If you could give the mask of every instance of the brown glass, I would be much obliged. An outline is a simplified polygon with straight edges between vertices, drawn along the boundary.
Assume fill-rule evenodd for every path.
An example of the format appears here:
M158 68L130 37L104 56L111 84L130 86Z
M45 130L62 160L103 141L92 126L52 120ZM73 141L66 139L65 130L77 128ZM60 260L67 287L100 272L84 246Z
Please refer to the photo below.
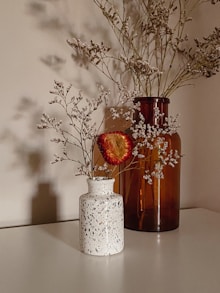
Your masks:
M147 161L143 159L135 159L135 166L130 170L125 172L120 175L120 194L122 194L124 199L124 213L125 227L130 229L142 231L155 231L159 232L176 229L179 225L180 184L180 161L175 167L165 166L163 170L164 178L162 179L153 178L153 183L150 185L143 177L145 170L152 170L155 161L158 157L158 153L156 149L152 150L143 147L144 156L151 159ZM163 127L165 117L168 117L168 109L169 99L165 98L151 98L144 97L140 98L136 98L136 102L140 101L141 111L145 118L145 122L154 125L158 124ZM172 149L181 152L181 141L178 133L171 135L165 134L163 136L168 143L168 147L167 152ZM160 113L164 113L164 116L158 122L155 117L155 106L159 107Z

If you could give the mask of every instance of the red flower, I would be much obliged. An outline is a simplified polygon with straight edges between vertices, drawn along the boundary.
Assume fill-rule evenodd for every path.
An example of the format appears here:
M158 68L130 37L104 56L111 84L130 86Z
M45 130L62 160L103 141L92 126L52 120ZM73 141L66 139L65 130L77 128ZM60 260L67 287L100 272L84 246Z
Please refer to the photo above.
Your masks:
M132 152L133 144L131 138L126 134L120 131L114 131L116 132L112 132L104 133L98 136L97 143L102 154L106 162L112 165L118 165L125 161L131 156Z

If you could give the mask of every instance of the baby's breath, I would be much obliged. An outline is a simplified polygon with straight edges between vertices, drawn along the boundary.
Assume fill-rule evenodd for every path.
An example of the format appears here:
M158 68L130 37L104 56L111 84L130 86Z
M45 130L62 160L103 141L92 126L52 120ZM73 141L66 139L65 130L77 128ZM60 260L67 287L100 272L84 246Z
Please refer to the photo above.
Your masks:
M85 97L81 91L76 95L72 95L71 90L71 85L65 88L63 83L55 81L53 90L51 91L52 99L48 104L54 104L60 107L64 114L65 123L55 117L50 117L48 114L44 113L41 118L41 122L38 126L39 129L49 129L54 130L57 136L51 139L52 143L61 144L62 148L61 154L55 154L52 163L56 163L64 161L71 161L79 167L76 175L84 175L92 177L94 169L93 162L94 147L95 141L100 129L101 124L103 123L103 119L99 119L101 123L97 124L97 119L95 119L96 112L101 108L107 105L108 101L109 92L99 85L99 95L92 99Z

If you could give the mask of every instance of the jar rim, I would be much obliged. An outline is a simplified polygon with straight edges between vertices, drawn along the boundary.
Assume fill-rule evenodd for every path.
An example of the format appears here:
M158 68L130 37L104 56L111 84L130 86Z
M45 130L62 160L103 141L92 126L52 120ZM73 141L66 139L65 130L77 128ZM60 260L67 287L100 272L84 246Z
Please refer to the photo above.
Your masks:
M156 102L166 103L170 103L170 99L165 97L149 97L145 96L147 97L137 97L134 99L134 103L141 102L156 103L154 102L158 103Z

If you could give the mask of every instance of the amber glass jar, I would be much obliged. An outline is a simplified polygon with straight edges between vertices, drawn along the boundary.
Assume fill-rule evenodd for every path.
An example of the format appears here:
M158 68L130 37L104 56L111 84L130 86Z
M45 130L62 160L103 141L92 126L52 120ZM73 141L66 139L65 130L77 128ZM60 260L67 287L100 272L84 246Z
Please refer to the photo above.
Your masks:
M156 148L150 150L147 148L143 148L142 153L150 160L140 159L135 159L135 164L130 170L125 172L120 175L120 194L122 194L124 199L124 213L125 227L130 229L142 231L156 231L158 232L176 229L179 225L180 182L180 161L173 167L165 165L163 169L164 178L158 178L152 177L152 184L149 184L143 177L145 173L145 170L152 170L158 157L158 152ZM168 110L169 98L144 97L134 99L136 102L140 102L140 110L144 117L146 124L157 125L164 128L165 117L168 117ZM165 134L161 135L168 144L167 153L171 150L177 150L180 155L181 149L181 141L177 132L173 134ZM156 106L163 115L159 119L155 114L155 108ZM136 114L137 118L139 114L138 111Z

